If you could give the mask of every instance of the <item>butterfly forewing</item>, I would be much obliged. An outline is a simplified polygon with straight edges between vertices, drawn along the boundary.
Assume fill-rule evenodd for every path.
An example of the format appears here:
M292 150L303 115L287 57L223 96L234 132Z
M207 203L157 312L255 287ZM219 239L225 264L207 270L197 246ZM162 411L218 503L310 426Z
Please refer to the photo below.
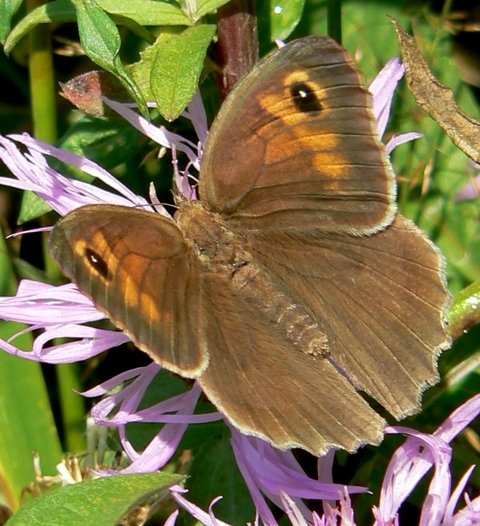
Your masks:
M207 140L200 178L200 197L207 206L244 228L259 230L301 227L305 230L342 231L359 233L376 231L393 220L395 191L394 176L377 136L371 106L371 96L362 86L357 72L343 49L327 37L309 37L285 46L260 63L244 80L239 82L222 107Z
M201 313L198 302L200 296L199 288L198 266L192 263L190 254L180 231L173 221L156 214L127 207L102 205L91 205L76 210L57 223L50 239L50 248L63 273L74 281L82 292L86 293L114 322L128 334L139 347L153 356L156 361L174 371L190 377L197 376L207 364L208 356L197 335L197 325Z

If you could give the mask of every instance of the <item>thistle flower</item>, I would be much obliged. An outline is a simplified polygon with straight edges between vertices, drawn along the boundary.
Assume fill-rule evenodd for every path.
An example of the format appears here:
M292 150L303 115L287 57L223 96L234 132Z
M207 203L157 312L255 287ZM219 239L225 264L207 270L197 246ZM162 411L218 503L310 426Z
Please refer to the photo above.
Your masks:
M480 496L471 500L464 489L475 466L471 466L465 473L455 488L451 489L450 463L452 458L452 449L449 444L457 435L480 414L480 395L476 395L451 414L432 435L399 426L386 428L386 434L403 434L409 437L394 453L387 468L381 490L379 504L372 509L374 519L373 526L396 526L400 525L398 512L400 508L422 479L434 467L434 475L429 485L428 492L421 509L420 526L474 526L480 524ZM342 488L333 484L314 490L317 498L324 500L330 498L324 491L333 493L333 499L339 503L337 508L332 507L329 502L324 502L324 514L320 517L316 512L312 513L292 495L300 494L307 498L308 490L295 475L291 474L282 480L281 474L287 467L286 462L280 470L275 465L269 465L269 451L257 467L261 478L276 483L278 499L270 497L272 501L281 500L280 506L287 514L293 526L356 526L354 511L351 504L350 495L361 488ZM213 508L217 500L212 501L208 514L182 496L185 490L177 486L172 489L173 497L178 504L206 526L224 524L215 517ZM272 515L255 501L258 513L266 526L278 526ZM466 504L462 509L455 511L462 494ZM296 481L294 488L288 486ZM248 440L245 436L240 440Z

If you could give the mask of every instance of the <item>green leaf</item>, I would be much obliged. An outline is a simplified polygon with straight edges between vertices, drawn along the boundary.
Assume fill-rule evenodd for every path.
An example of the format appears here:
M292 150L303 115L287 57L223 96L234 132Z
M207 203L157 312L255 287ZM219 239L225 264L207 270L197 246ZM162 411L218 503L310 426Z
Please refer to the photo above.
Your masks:
M179 0L181 7L183 11L190 20L195 23L208 13L213 13L220 7L224 5L231 0Z
M116 0L98 0L97 4L105 11L113 15L130 19L140 25L147 26L178 25L192 25L192 23L179 6L159 0ZM44 23L76 21L76 15L75 8L71 0L58 0L40 6L32 11L17 24L6 40L4 50L8 54L19 41L24 36L34 27L39 24ZM122 23L120 17L117 22Z
M37 25L43 23L74 21L76 17L75 8L70 0L57 0L57 1L45 4L33 10L18 23L9 35L5 42L4 50L7 55L20 40L23 37L33 28Z
M0 42L4 43L7 36L10 30L11 19L20 6L23 0L2 0L1 4L0 15Z
M35 478L32 451L38 452L44 473L54 474L56 465L61 459L62 453L40 364L13 356L1 350L0 355L0 486L9 505L14 509L19 505L23 489ZM3 233L0 232L0 295L11 295L15 293L16 281L12 268ZM6 342L13 335L26 328L21 324L2 320L0 324L0 338ZM15 339L12 343L23 350L31 349L32 343L31 333L25 333Z
M69 485L36 498L18 511L9 521L9 526L46 526L52 524L74 526L115 526L132 505L141 500L147 496L160 498L167 495L169 487L180 482L183 476L163 473L119 475L92 480L87 480L77 484Z
M119 54L121 42L120 35L116 26L112 20L98 5L94 0L73 0L77 11L77 18L81 44L89 58L94 62L117 77L126 87L137 103L142 114L148 118L148 110L142 94L138 87L130 75L124 67L120 59Z
M305 0L278 0L270 2L271 32L271 39L285 39L289 37L299 22L302 16L305 4Z
M255 515L255 510L252 499L237 465L230 441L230 431L222 422L201 426L190 426L195 428L192 432L198 434L203 432L202 445L194 455L189 478L186 483L189 490L188 498L203 509L207 509L213 499L219 495L223 497L214 507L215 516L224 521L231 524L244 524L253 523Z
M100 7L112 15L120 15L133 20L139 24L145 26L178 25L192 25L192 23L179 6L175 4L159 0L123 0L119 2L118 0L98 0L97 2Z
M41 198L37 195L30 191L26 191L23 193L19 215L17 221L19 225L23 224L26 222L36 219L40 217L46 213L52 210L48 203Z
M18 507L23 489L31 482L35 480L32 451L38 452L43 473L51 475L55 474L55 467L62 458L62 453L40 364L10 355L2 351L0 357L0 461L1 485L11 507ZM0 337L5 340L15 332L26 327L10 322L0 322ZM23 348L30 348L32 341L31 334L25 334L15 340L15 344Z
M156 55L152 65L150 77L151 89L157 103L159 112L166 120L171 121L178 117L188 104L195 93L208 47L216 31L216 25L200 25L185 30L180 35L161 35L154 46L156 47Z

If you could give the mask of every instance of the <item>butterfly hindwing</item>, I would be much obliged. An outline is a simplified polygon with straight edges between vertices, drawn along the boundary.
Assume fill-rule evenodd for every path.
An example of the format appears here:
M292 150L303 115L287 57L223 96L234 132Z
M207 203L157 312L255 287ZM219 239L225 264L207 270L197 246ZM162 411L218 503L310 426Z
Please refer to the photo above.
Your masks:
M326 235L306 238L303 232L291 233L272 233L251 235L254 258L282 281L290 296L310 309L323 332L327 335L330 357L343 370L356 386L370 394L398 419L418 411L421 391L438 381L436 366L437 356L451 344L445 328L445 312L449 298L443 273L444 261L438 250L412 222L398 214L391 227L372 236Z
M323 454L334 445L354 452L362 443L380 443L385 422L365 401L327 359L306 354L287 341L283 332L276 329L237 291L226 282L215 276L208 276L204 283L205 321L202 330L209 349L209 365L198 381L209 398L242 432L263 438L281 448L301 447L318 455Z

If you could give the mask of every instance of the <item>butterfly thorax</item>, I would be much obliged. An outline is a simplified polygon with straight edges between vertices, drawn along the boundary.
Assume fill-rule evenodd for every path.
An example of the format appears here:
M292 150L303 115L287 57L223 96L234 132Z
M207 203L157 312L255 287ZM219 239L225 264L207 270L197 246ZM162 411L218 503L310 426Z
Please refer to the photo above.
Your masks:
M206 210L200 201L184 203L174 217L185 238L186 242L202 267L205 274L210 275L210 279L215 279L222 282L222 289L239 296L253 308L257 315L266 317L268 322L279 330L301 351L316 356L328 356L328 344L326 335L319 329L316 321L307 309L293 300L279 282L262 266L256 262L249 248L248 237L229 227L228 223L219 214Z
M225 221L219 214L206 210L200 201L190 201L181 205L175 216L178 225L184 236L187 243L202 265L214 272L229 272L246 264L252 259L246 248L246 239L229 229Z

